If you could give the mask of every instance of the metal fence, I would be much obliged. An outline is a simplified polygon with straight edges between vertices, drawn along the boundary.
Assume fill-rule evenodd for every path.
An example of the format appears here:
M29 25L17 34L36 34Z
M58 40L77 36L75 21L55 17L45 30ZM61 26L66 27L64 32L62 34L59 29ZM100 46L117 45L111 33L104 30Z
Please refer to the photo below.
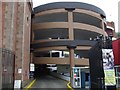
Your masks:
M13 52L9 50L5 49L1 49L0 51L1 55L2 59L1 57L2 63L2 88L4 89L9 88L7 89L12 89L14 84L14 62L15 64L14 60L15 62L14 57L15 56Z

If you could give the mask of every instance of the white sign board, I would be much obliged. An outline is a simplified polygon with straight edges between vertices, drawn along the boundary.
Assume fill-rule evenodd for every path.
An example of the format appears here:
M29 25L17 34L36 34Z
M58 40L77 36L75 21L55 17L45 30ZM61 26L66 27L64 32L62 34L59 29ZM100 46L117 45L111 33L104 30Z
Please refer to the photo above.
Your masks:
M15 80L14 85L15 90L16 89L20 89L21 87L21 80Z
M30 71L35 71L35 65L34 64L30 64Z
M22 69L21 68L19 69L18 70L19 75L21 72L22 74Z

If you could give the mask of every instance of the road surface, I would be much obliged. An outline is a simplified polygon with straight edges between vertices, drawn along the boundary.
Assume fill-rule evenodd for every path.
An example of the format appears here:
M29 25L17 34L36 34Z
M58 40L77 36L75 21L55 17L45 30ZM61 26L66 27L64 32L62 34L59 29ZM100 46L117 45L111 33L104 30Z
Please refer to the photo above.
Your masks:
M53 90L57 89L56 90L60 89L64 90L62 89L66 90L70 90L67 88L67 82L63 80L59 79L49 75L44 75L46 76L40 76L40 77L36 79L36 81L31 88L32 89L39 89L43 88L49 90L47 89L52 89L50 90L55 89Z

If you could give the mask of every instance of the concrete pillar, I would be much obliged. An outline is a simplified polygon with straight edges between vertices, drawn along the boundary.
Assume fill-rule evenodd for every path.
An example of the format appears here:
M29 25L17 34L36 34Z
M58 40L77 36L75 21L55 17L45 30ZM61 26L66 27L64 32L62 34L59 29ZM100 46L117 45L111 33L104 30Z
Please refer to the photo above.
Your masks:
M75 65L74 58L74 48L71 48L69 49L70 55L69 59L70 57L70 81L72 84L72 69Z
M74 54L74 48L75 50L76 46L69 45L71 46L67 46L67 47L69 50L70 56L69 54L70 64L70 81L72 84L73 81L73 77L72 72L74 65L75 67Z
M73 27L73 12L69 11L68 12L68 17L69 29L69 38L70 40L74 40L74 36Z
M72 9L68 10L68 16L69 30L69 40L74 40L74 35L73 22L73 12L71 12L75 9L71 10ZM75 65L74 60L74 48L76 48L76 46L71 46L71 45L67 47L69 50L70 56L69 54L70 66L70 81L72 84L72 78L73 80L72 73L72 69Z
M107 36L108 36L106 32L105 31L105 20L102 20L102 27L104 34L103 33L104 37Z

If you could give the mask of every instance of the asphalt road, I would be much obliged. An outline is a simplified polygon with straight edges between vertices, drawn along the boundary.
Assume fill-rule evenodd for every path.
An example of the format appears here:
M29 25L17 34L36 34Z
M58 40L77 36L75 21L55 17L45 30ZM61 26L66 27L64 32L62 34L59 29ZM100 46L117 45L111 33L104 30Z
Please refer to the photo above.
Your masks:
M40 76L40 77L36 79L36 81L31 88L32 89L43 89L43 88L47 90L49 89L54 90L52 89L56 90L61 89L61 90L65 89L63 90L68 90L67 86L67 82L63 80L59 79L49 75L44 75L46 76Z

